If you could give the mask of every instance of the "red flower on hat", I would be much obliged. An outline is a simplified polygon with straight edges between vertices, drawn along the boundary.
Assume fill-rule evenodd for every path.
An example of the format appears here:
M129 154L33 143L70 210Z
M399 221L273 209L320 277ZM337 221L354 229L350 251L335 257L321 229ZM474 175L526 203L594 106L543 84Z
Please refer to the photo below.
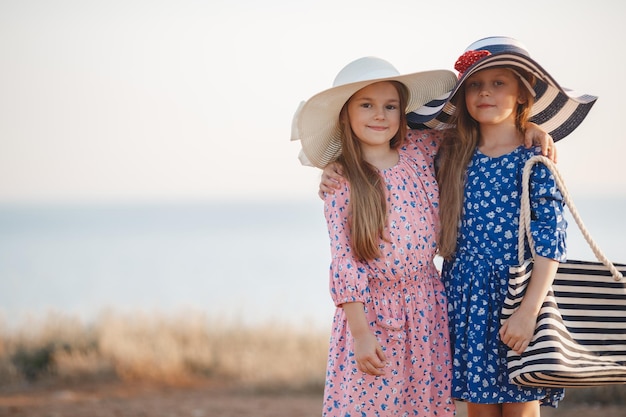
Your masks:
M484 50L472 50L466 52L458 58L454 66L454 67L459 73L459 79L467 69L483 58L492 54L488 51Z

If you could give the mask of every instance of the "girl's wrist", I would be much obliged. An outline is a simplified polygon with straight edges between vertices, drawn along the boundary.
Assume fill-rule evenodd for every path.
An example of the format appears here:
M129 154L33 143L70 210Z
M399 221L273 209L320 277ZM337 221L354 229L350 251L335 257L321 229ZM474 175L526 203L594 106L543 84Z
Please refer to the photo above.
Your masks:
M350 327L350 331L354 339L365 337L369 335L370 331L368 327L363 327L359 326L355 328Z
M518 310L519 313L524 315L530 318L537 318L539 314L542 304L538 304L538 305L530 303L526 303L522 302L519 307Z

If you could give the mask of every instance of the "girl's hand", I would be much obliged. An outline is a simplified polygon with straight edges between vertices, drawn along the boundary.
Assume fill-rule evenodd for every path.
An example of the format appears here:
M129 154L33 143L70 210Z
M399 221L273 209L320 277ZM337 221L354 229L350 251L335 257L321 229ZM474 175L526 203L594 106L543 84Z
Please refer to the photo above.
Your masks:
M533 123L529 122L526 125L526 131L524 139L524 145L528 148L534 145L537 146L541 146L542 154L556 163L557 161L557 150L554 142L551 136L537 125Z
M363 372L370 375L376 376L385 375L384 368L386 364L386 357L381 347L373 333L368 333L359 337L354 337L354 349L355 357L358 369Z
M504 323L501 328L499 333L502 341L518 354L522 354L526 350L532 339L542 304L558 270L559 262L555 260L543 257L539 255L535 257L531 278L519 307Z
M322 173L318 195L324 200L324 193L334 194L335 190L341 188L340 181L341 181L343 172L342 172L340 164L333 162L325 167Z
M524 312L520 308L507 319L502 326L499 332L501 340L510 348L518 354L521 355L529 345L533 337L537 319L536 315Z
M346 315L347 320L354 343L354 355L358 370L367 374L377 376L384 375L384 368L386 365L386 358L382 349L377 339L370 329L364 310L364 306L362 302L349 302L343 304L342 307Z

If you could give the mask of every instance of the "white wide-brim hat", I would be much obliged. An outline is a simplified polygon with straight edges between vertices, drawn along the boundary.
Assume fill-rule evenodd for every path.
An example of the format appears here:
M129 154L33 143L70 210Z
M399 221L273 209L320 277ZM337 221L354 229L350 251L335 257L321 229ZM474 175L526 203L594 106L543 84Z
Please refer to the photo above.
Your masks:
M437 97L451 90L457 81L453 71L443 70L428 71L402 75L387 61L374 57L364 57L351 62L340 71L333 82L333 87L315 95L307 101L301 103L293 118L291 140L300 140L302 145L300 159L303 164L323 168L341 154L341 131L339 123L339 114L345 103L359 90L373 83L383 81L398 81L407 87L408 95L406 113L412 112Z
M552 136L553 140L557 141L565 137L577 128L584 119L597 99L595 96L580 93L562 87L535 61L531 58L526 48L521 42L509 37L488 37L472 43L460 57L455 67L459 72L458 82L453 90L408 115L407 120L410 127L419 129L426 128L443 129L452 127L450 120L456 109L450 101L458 91L468 77L478 71L485 69L498 67L519 68L528 72L536 77L536 82L533 89L535 98L530 115L530 121L538 125Z

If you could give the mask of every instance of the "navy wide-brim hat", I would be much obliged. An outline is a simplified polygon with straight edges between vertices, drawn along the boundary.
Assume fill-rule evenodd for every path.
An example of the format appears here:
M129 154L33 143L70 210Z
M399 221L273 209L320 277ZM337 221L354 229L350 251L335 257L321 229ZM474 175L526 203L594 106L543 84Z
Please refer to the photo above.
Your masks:
M532 59L522 43L509 37L488 37L475 42L468 47L465 52L459 59L455 67L459 72L459 79L454 89L432 101L415 111L407 115L408 123L411 128L418 129L444 129L454 127L450 121L456 109L451 100L469 76L478 71L489 68L500 67L519 68L532 74L537 78L534 87L535 98L530 115L530 121L538 125L552 136L553 140L557 141L565 137L575 130L584 119L598 98L587 94L581 94L569 89L563 88L553 79L551 75Z

